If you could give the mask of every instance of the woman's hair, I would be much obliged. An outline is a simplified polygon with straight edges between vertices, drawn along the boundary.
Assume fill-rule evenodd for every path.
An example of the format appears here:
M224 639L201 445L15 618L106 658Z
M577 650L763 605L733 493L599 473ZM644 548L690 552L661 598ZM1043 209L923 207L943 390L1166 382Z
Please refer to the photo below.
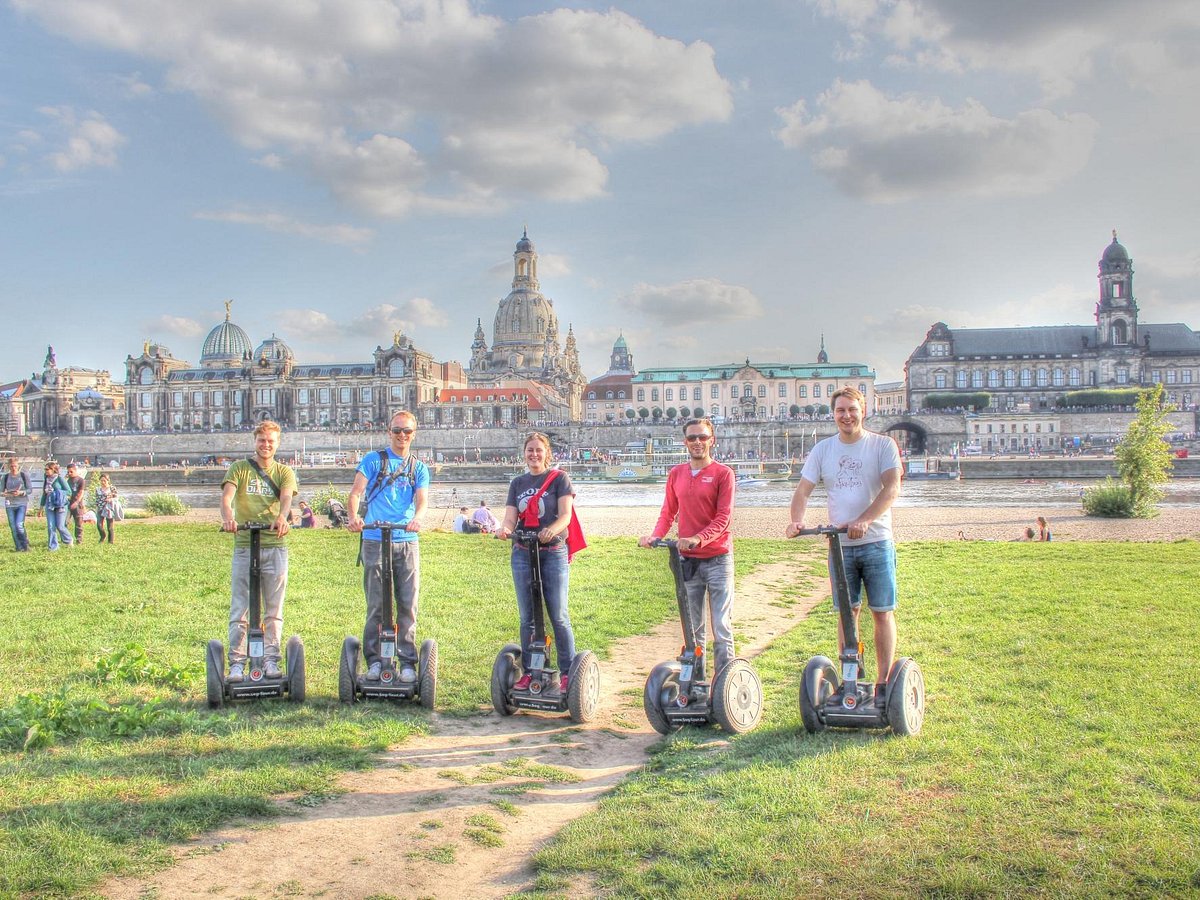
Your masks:
M1040 526L1045 527L1049 524L1046 518L1042 516L1037 516L1036 520Z
M545 448L548 461L553 455L550 439L543 433L535 431L526 434L522 442L522 451L526 448L530 442L536 440L542 443Z
M45 464L45 471L49 472L58 473L60 470L59 463L51 461Z
M100 480L103 481L108 481L109 477L108 473L101 473L100 476Z

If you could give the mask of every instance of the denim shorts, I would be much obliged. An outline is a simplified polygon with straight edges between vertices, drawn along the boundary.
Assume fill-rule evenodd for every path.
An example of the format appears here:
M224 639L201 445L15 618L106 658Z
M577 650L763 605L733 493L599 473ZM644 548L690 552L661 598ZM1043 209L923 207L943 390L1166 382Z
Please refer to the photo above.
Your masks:
M852 608L858 608L861 604L862 588L866 588L869 609L877 613L895 610L897 601L895 544L890 539L853 546L841 545Z

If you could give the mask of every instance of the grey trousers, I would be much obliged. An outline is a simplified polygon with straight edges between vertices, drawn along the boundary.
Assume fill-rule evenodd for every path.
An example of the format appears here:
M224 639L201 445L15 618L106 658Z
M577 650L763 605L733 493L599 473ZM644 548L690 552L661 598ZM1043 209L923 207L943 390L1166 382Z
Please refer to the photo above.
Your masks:
M415 641L419 588L419 543L415 541L392 542L391 549L394 568L393 597L397 628L397 654L400 664L417 665L418 657ZM380 627L382 623L382 541L362 540L362 553L364 572L364 589L367 605L366 620L363 635L363 653L368 666L380 660Z
M734 578L733 555L729 553L711 559L697 560L682 559L685 574L694 566L694 573L685 582L695 641L693 645L704 646L706 641L709 606L711 613L716 668L710 673L713 677L735 657L732 627L732 611ZM706 594L709 602L705 603Z
M279 662L283 610L288 574L288 551L286 547L260 548L261 623L264 631L264 659ZM250 596L249 591L250 547L235 547L233 555L231 585L231 607L228 640L230 665L244 663L246 659Z

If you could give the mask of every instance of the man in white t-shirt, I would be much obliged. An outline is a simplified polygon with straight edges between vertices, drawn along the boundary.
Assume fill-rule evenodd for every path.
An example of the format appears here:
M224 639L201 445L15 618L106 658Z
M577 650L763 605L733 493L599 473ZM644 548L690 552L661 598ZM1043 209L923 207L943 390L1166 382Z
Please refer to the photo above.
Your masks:
M856 623L864 585L873 619L879 684L886 683L893 662L896 638L894 611L896 604L896 577L895 548L891 525L891 507L899 493L902 464L897 446L890 437L865 430L863 424L865 397L854 387L844 387L832 394L833 412L838 434L820 441L813 449L805 463L791 503L791 521L784 532L789 539L805 526L804 519L809 498L818 481L825 484L830 524L849 528L841 546ZM839 651L845 647L845 637L838 617Z

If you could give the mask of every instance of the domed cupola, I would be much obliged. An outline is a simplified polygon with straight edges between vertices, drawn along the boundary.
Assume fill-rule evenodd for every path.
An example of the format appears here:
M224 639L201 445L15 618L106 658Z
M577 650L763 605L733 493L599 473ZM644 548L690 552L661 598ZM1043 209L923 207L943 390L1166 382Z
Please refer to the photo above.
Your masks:
M225 320L210 331L203 344L200 365L205 368L220 368L240 366L244 358L250 353L252 345L247 335L243 329L230 321L230 311L231 301L225 301L226 311Z
M523 236L517 243L516 248L516 252L521 253L532 253L536 251L533 243L528 237L527 228L523 229Z
M1112 241L1106 248L1102 257L1101 265L1129 264L1130 260L1128 252L1118 241L1116 232L1114 228Z
M262 342L252 355L257 362L264 359L273 362L294 361L294 354L290 347L281 339L272 334L270 338Z

